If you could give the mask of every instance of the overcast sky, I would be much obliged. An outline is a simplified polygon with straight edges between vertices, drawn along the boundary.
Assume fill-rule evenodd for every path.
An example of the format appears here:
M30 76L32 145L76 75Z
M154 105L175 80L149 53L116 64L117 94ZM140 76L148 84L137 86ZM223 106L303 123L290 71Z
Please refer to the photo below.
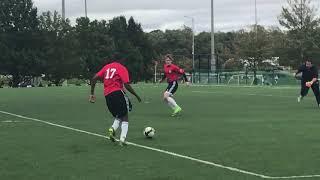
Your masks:
M195 28L196 32L206 31L210 31L211 23L210 15L211 17L210 4L211 0L162 0L158 1L152 0L87 0L88 12L88 17L91 19L102 19L109 20L116 16L123 15L127 17L133 16L136 21L142 24L144 31L150 31L156 29L162 29L160 30L182 28L184 25L191 26L191 20L183 16L193 17L195 20ZM250 24L254 24L254 0L214 0L215 6L215 25L216 31L229 31L247 27ZM258 18L259 25L260 24L271 26L272 25L278 25L278 21L277 18L281 11L281 7L286 4L286 0L257 0ZM66 17L70 19L74 22L75 18L84 16L84 0L65 0L66 4ZM39 12L58 10L61 14L61 4L62 0L33 0ZM319 7L318 3L315 7Z

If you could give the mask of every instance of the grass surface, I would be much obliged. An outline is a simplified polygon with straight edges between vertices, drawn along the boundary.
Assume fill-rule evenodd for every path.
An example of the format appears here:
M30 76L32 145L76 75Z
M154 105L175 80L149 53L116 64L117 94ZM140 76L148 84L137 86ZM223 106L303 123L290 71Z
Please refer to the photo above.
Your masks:
M297 87L277 88L211 87L190 87L180 86L175 98L183 109L182 115L174 118L170 117L171 110L162 102L161 98L165 85L156 86L152 85L140 84L133 86L143 99L143 103L139 103L132 97L134 109L130 115L128 141L143 145L168 151L268 176L285 176L319 174L320 155L319 131L320 127L319 110L312 93L299 104L295 101L299 91ZM0 180L7 180L83 180L99 180L103 179L122 180L134 180L149 179L156 180L179 179L183 180L188 179L254 180L261 178L208 165L133 146L121 147L102 138L0 113L0 165ZM113 122L111 115L106 109L105 101L102 92L102 87L97 88L97 101L94 105L87 102L90 87L55 87L47 88L0 89L0 110L104 135L107 129ZM142 131L147 125L156 128L156 137L151 140L143 138Z

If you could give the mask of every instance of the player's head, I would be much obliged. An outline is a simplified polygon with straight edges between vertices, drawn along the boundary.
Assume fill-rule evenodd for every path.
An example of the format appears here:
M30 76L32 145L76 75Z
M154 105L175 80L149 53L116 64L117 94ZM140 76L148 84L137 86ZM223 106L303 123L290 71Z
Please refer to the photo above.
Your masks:
M165 54L164 61L165 59L165 64L169 65L172 64L173 58L171 54L167 54L166 56Z
M312 61L310 59L306 59L305 62L305 64L307 68L311 68L312 66Z
M124 63L125 61L125 57L121 54L122 53L116 52L111 55L109 60L107 60L108 62L106 63L116 62L120 63Z

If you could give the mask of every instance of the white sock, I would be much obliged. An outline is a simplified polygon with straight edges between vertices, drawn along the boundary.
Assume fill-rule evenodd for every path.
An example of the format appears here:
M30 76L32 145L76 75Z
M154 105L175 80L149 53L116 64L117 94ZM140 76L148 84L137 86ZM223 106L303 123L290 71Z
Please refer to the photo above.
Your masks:
M124 121L123 121L121 126L121 130L120 141L124 142L126 138L128 130L128 122Z
M175 107L171 102L167 101L168 106L173 109L175 109Z
M120 123L119 119L116 118L113 123L112 128L116 131L118 128L120 124Z
M177 106L178 106L176 102L172 97L168 97L167 100L172 106L174 110Z

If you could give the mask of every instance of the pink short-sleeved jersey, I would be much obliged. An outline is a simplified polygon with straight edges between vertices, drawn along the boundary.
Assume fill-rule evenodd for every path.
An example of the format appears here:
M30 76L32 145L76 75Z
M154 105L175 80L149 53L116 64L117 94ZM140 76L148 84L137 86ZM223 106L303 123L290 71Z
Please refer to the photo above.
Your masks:
M169 83L170 82L177 81L182 74L184 74L184 70L173 64L167 65L168 64L164 64L164 69L165 75Z
M128 71L125 66L121 65L120 63L114 62L104 66L96 75L102 79L103 79L104 85L104 95L106 96L111 93L115 91L122 90L123 88L123 84L125 83L129 83L129 76Z

